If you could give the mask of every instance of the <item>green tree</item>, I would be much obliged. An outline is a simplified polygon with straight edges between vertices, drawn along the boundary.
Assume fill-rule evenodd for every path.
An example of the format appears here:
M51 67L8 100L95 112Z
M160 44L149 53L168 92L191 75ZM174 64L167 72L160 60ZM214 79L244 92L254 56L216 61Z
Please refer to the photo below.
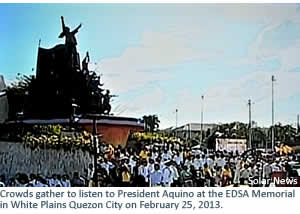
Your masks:
M143 121L142 121L145 125L145 131L148 132L152 132L156 131L159 127L160 120L159 120L157 115L150 115L146 116L147 115L143 116Z
M7 89L7 93L9 105L9 117L14 119L15 118L17 113L22 112L24 112L26 108L30 108L31 102L29 94L33 93L36 81L36 79L34 75L26 76L28 75L20 75L18 72L17 80L9 85Z

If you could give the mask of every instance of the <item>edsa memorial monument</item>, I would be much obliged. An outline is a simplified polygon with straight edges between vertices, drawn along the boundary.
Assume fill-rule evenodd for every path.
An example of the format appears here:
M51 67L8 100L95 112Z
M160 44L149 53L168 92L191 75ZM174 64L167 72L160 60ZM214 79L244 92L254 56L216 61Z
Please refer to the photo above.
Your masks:
M82 26L81 24L73 30L66 26L64 20L61 16L62 30L58 38L65 38L65 44L59 44L52 48L48 49L41 47L38 48L36 75L31 77L30 81L24 80L28 82L24 96L21 94L9 92L7 94L9 105L9 119L13 122L17 121L26 124L56 124L72 123L81 127L88 131L92 131L92 124L89 115L94 114L99 115L97 132L103 133L103 141L115 145L120 145L125 146L130 131L139 131L143 130L143 126L137 118L119 117L111 115L111 98L117 95L110 95L110 90L104 89L99 76L93 71L89 70L88 66L90 59L88 51L85 57L80 64L80 56L77 50L77 44L76 35Z
M144 126L140 119L127 117L114 116L111 112L111 99L117 95L112 95L108 89L104 89L100 79L100 75L88 68L90 57L88 51L82 62L78 53L76 35L82 27L81 23L77 28L71 30L65 23L64 17L61 17L62 30L58 38L65 39L65 43L56 45L51 48L44 48L39 45L37 58L36 75L22 76L18 73L17 81L7 88L1 75L0 114L1 112L0 129L0 148L7 155L1 155L1 171L8 176L12 176L17 170L14 165L21 167L22 163L31 164L45 163L49 168L44 170L45 174L62 172L69 173L76 171L83 172L93 160L93 155L95 151L94 140L93 136L97 133L97 145L101 144L125 147L130 133L143 130ZM58 153L62 156L73 156L69 161L77 160L69 170L64 163L68 160L55 160ZM61 148L71 151L74 147L83 149L74 155L52 150ZM25 141L25 148L13 142ZM26 147L35 148L34 153L40 152L42 154L36 155ZM47 159L53 159L51 164L47 164ZM37 173L40 167L33 167ZM11 158L15 164L9 164ZM27 173L31 173L29 169Z

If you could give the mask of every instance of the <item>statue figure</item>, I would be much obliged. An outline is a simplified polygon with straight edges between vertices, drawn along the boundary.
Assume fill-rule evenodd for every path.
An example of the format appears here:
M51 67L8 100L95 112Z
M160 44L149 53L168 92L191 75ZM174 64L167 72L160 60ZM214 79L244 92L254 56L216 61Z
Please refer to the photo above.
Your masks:
M65 43L67 51L70 54L72 62L72 66L79 67L78 56L76 48L77 43L75 35L81 27L82 26L81 24L76 28L72 31L70 31L70 28L65 26L64 20L63 16L61 16L62 26L62 32L59 36L59 38L61 38L65 37Z
M110 92L109 90L106 90L106 92L103 96L103 113L108 115L109 114L111 109L110 100L111 97Z
M96 90L101 89L101 87L105 84L101 83L100 78L101 77L97 75L96 72L92 71L88 73L87 74L87 86L93 89L94 90Z
M103 110L103 113L109 115L110 111L111 111L111 107L110 102L112 97L116 97L116 95L110 95L110 91L108 90L106 90L106 92L103 96L103 108L102 106Z
M82 64L82 69L83 73L88 73L89 72L88 65L89 61L90 63L89 52L87 52L86 55L87 56L83 59Z

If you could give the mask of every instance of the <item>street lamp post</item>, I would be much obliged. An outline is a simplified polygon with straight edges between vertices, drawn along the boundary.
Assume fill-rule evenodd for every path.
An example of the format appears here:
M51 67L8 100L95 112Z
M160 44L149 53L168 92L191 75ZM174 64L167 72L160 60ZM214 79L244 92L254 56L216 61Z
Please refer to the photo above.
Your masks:
M272 147L272 151L274 151L274 86L275 78L273 74L271 79L272 81L272 122L271 137Z
M96 137L97 133L97 120L100 116L101 118L101 114L88 114L87 117L93 120L93 133L92 131L93 137L93 144L94 162L94 171L93 180L94 178L95 187L99 186L98 185L98 169L97 164L98 166L97 159L98 154L97 139Z
M299 114L297 114L297 135L299 132Z
M99 186L98 185L97 164L98 164L97 161L97 154L98 156L97 147L96 135L97 133L97 126L96 117L94 117L93 120L93 135L94 151L94 177L95 187Z
M178 110L177 108L175 112L176 116L176 124L175 124L176 126L175 129L176 127L175 131L175 135L177 138L177 132L178 118Z
M249 110L249 139L248 146L250 150L252 146L252 123L251 119L252 121L251 116L251 104L252 104L250 99L248 100Z
M200 131L201 129L200 136L200 146L203 142L203 115L204 101L204 95L201 96L201 102L202 100L201 105L201 118Z

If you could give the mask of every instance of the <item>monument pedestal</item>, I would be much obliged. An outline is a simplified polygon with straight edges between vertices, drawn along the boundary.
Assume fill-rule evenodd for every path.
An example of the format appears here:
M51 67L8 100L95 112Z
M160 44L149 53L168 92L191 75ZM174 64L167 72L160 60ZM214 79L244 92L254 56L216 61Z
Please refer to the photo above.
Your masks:
M116 146L120 145L125 148L128 138L128 137L131 132L142 131L144 130L144 124L139 122L139 120L135 118L126 117L106 116L101 116L97 121L97 133L102 135L101 141ZM14 123L19 124L21 123L25 125L50 125L50 124L54 125L58 124L63 125L70 125L70 119L64 118L54 118L52 119L46 119L48 120L40 119L25 119L21 121L10 121L9 124L13 124ZM75 125L88 132L92 133L93 129L93 119L80 119Z

